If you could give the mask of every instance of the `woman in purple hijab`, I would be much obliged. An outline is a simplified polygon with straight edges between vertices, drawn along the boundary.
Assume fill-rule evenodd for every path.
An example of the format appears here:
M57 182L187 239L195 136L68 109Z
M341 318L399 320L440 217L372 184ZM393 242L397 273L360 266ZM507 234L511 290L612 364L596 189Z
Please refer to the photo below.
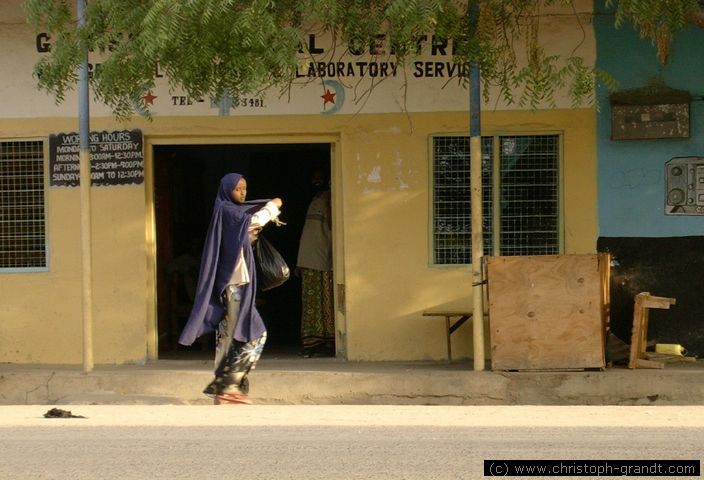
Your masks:
M217 338L214 379L203 392L215 398L215 404L251 403L247 397L249 386L247 377L250 370L254 368L261 354L266 338L266 328L255 306L256 276L252 243L265 224L272 220L277 224L282 203L281 199L246 201L247 183L241 174L231 173L224 176L221 180L204 246L193 308L178 342L184 345L191 345L197 337L215 331Z

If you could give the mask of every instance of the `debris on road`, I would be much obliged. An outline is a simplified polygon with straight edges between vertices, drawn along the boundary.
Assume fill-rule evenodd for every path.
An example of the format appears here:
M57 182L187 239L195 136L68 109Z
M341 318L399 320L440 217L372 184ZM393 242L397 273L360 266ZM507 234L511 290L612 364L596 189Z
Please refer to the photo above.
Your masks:
M57 408L53 408L49 410L44 414L44 418L86 418L85 416L79 415L73 415L71 411L64 410Z

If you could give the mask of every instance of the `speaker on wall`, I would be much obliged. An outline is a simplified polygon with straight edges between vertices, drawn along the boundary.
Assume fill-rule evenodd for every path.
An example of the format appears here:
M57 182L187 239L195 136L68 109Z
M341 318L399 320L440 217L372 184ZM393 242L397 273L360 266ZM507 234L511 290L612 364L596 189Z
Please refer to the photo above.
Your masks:
M665 215L704 215L704 157L675 157L665 163Z

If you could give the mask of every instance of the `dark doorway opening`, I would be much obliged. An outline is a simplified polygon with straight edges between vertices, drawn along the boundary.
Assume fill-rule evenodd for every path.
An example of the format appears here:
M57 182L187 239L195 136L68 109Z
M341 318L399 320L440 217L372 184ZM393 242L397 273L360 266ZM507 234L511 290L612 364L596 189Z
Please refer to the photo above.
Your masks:
M154 195L157 237L157 311L160 358L210 358L214 349L214 336L208 334L189 347L178 345L177 340L190 312L198 271L202 246L209 223L220 178L228 172L242 173L248 180L248 199L281 197L284 202L280 219L288 225L279 228L269 224L264 231L266 237L284 257L292 271L295 267L299 241L308 205L314 194L310 181L312 171L317 168L330 173L330 143L318 144L197 145L167 145L154 147ZM257 294L257 305L268 329L267 351L271 354L294 355L300 348L301 284L297 277L293 275L283 286Z

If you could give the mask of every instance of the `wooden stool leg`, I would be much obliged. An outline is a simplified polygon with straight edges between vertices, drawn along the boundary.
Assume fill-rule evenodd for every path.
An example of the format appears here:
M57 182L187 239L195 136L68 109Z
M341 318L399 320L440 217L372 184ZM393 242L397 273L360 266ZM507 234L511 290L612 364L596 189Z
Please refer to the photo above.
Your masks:
M636 363L641 354L644 347L642 343L643 341L643 318L644 310L642 303L644 294L642 293L635 296L634 307L634 312L631 336L631 342L629 356L629 363L628 367L632 369L636 368Z
M447 347L448 363L452 362L451 340L450 325L450 316L445 316L446 324L445 333L446 331L447 339Z

